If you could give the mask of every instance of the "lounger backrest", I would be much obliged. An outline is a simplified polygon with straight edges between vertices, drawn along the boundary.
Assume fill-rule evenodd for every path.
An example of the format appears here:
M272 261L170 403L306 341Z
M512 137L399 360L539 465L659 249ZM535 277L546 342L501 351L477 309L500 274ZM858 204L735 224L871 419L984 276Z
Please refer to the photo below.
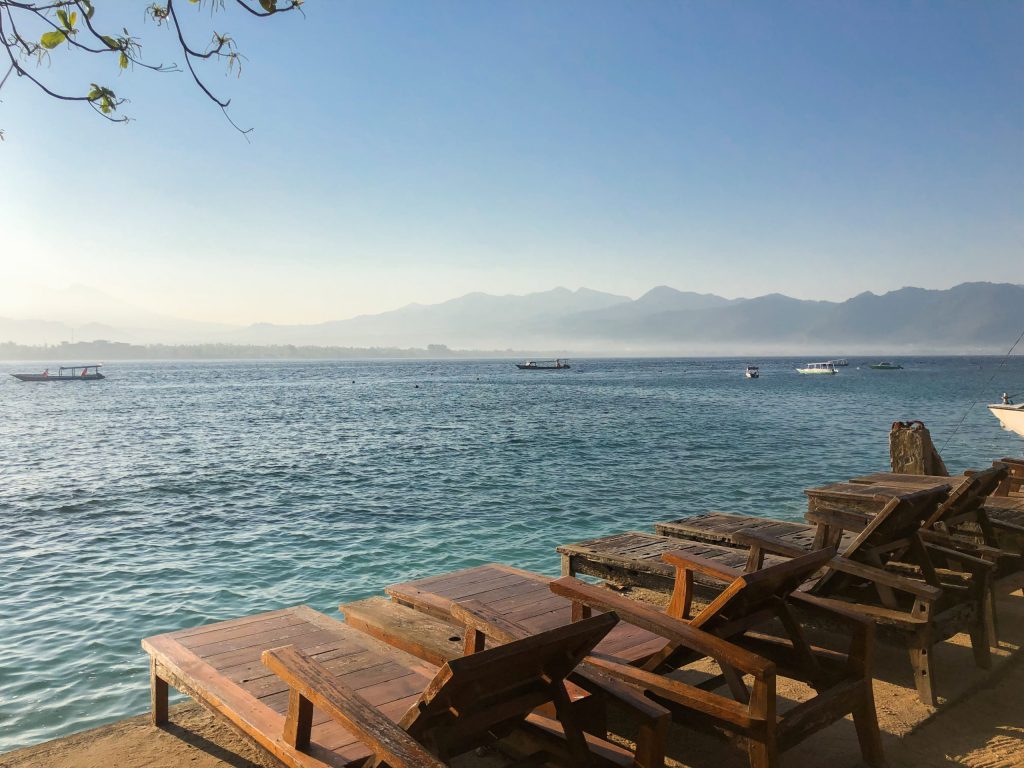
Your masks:
M406 714L400 725L421 742L434 744L440 753L456 754L488 740L488 734L501 735L514 727L536 708L550 702L561 703L565 678L593 649L619 620L615 613L607 613L452 660L442 667L425 690L419 703Z
M935 509L937 500L936 491L929 489L905 493L891 498L866 526L840 554L841 557L860 562L865 552L914 535Z
M939 522L950 524L972 517L984 503L986 498L993 494L1007 475L1008 469L1003 465L995 465L991 468L981 471L971 472L952 490L947 498L929 517L924 523L924 527L929 528Z
M716 624L748 616L764 608L773 607L779 599L784 599L830 561L835 554L834 548L826 548L748 573L736 579L690 622L691 626L713 631Z
M1010 493L1016 493L1021 492L1024 487L1024 459L1005 457L997 461L993 462L993 467L1005 466L1007 470L1007 474L993 495L1006 496Z

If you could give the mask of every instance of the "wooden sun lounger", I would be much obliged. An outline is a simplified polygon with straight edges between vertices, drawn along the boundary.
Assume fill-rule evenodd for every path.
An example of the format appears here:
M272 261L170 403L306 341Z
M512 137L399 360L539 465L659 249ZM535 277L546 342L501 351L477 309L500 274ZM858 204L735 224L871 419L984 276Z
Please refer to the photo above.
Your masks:
M990 645L993 641L990 580L993 563L922 540L918 534L920 524L932 511L924 502L930 492L920 491L891 497L883 509L872 517L860 514L859 531L821 577L808 581L800 590L829 599L832 604L868 616L906 643L920 696L927 704L935 704L931 658L933 645L963 630L970 633L976 663L983 668L990 664ZM680 557L706 557L734 569L751 571L779 562L769 556L798 557L810 551L805 541L800 544L751 532L736 531L731 534L733 547L640 534L648 540L648 552L660 545L665 553L671 552L674 540L681 547ZM637 561L629 550L613 552L614 537L559 547L566 572L591 575L630 585L633 573L655 571L649 560ZM929 553L938 550L972 570L965 582L940 584L936 570L930 567ZM885 570L887 555L911 547L918 562L926 564L927 580ZM668 584L685 576L676 569ZM704 587L708 585L699 572L693 578ZM741 546L749 547L745 558ZM662 569L661 584L666 583Z
M812 572L820 568L833 554L827 551L811 554L802 561L783 560L779 566L736 578L714 613L721 621L689 622L568 577L550 582L550 590L561 599L573 601L569 619L587 621L593 609L629 615L628 622L659 637L661 649L637 670L606 658L597 647L582 667L589 673L609 677L642 689L689 726L730 732L746 738L751 766L778 766L779 753L849 712L854 712L867 763L880 766L883 761L871 690L870 665L872 633L871 621L843 614L838 617L851 633L853 651L846 656L810 648L782 601ZM485 636L492 641L509 642L535 631L510 617L523 614L522 607L469 598L459 601L434 593L429 579L388 589L394 594L416 593L421 605L437 597L436 605L444 604L450 616L466 626L467 649L482 648ZM819 689L818 695L780 716L775 703L776 664ZM731 641L779 615L795 637L788 645L749 638L771 654L772 662ZM663 675L698 659L712 658L722 671L694 687ZM715 578L720 578L725 566L704 563ZM723 696L713 690L728 686L731 695ZM528 594L531 600L544 599L542 594ZM743 680L752 679L752 690ZM800 598L814 604L814 598Z
M550 578L501 564L489 564L390 586L384 590L392 600L442 620L450 620L452 606L458 602L474 600L534 632L540 632L569 623L571 614L571 602L553 594L549 590ZM598 651L623 663L632 664L645 660L664 646L662 639L651 633L627 624L619 624L598 644Z
M188 694L231 723L284 764L291 767L362 766L368 761L393 768L442 768L450 758L512 733L520 744L541 745L545 758L530 765L658 767L658 745L649 750L655 762L637 761L629 751L583 732L570 705L564 679L617 623L615 614L606 614L436 666L431 665L306 607L301 606L146 638L141 644L151 658L152 718L157 726L168 721L168 685ZM546 704L558 714L557 722L533 712Z

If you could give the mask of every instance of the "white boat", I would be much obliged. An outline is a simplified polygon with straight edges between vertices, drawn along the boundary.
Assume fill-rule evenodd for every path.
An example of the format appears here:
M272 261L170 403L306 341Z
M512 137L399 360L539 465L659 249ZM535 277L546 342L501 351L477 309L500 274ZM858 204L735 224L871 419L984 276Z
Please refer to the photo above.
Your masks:
M835 375L837 372L835 366L831 361L816 363L806 363L804 367L798 367L796 372L803 374L814 374Z
M988 406L991 413L997 418L1004 429L1014 432L1019 435L1024 436L1024 403L1014 404L1007 395L1004 394L1002 404L992 404Z
M746 378L751 379L755 379L759 378L759 370L758 366L748 365L745 370L744 374Z
M848 359L836 359L827 361L837 368L842 367L849 367Z

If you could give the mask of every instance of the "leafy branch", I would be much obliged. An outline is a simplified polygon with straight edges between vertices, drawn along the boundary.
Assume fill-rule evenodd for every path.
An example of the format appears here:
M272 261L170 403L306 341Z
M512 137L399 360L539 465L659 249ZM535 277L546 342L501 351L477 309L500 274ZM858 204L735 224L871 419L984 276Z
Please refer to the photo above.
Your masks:
M142 41L123 27L120 34L104 34L93 24L97 4L110 8L115 0L51 0L47 2L28 2L24 0L0 0L0 37L9 65L0 82L1 91L12 74L25 78L50 97L68 102L83 102L110 122L126 122L131 119L118 110L128 100L104 85L91 83L88 91L83 94L61 92L47 84L38 74L39 65L51 62L52 54L63 48L91 55L115 57L119 71L137 66L156 72L166 73L182 71L177 64L149 63L142 58ZM245 136L253 129L241 129L228 114L230 99L218 97L205 82L195 66L198 62L216 60L224 63L228 72L240 75L243 58L230 34L213 31L209 44L197 46L188 41L174 0L154 2L145 7L145 19L155 22L156 27L170 29L184 58L185 66L200 91L220 108L231 125ZM225 10L230 5L258 18L265 18L289 11L301 11L302 0L258 0L257 4L242 0L186 0L189 5L209 8L212 15Z

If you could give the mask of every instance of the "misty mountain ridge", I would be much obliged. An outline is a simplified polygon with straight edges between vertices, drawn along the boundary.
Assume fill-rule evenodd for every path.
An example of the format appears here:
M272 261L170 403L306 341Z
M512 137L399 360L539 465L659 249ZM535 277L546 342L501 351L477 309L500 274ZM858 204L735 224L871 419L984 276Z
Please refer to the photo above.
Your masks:
M232 344L363 347L424 347L435 343L463 349L507 349L564 350L576 353L714 355L742 354L859 353L1003 353L1024 327L1024 285L972 282L941 290L907 287L881 294L865 292L841 302L802 300L779 294L733 299L657 286L636 299L586 288L573 291L563 287L524 295L495 295L476 292L435 304L413 303L391 311L314 324L288 325L259 322L242 328L183 321L142 312L135 316L119 302L114 316L102 315L105 321L121 319L122 323L77 324L47 320L0 319L0 339L26 343L51 343L70 338L72 326L77 339L101 338L138 343L228 343Z

